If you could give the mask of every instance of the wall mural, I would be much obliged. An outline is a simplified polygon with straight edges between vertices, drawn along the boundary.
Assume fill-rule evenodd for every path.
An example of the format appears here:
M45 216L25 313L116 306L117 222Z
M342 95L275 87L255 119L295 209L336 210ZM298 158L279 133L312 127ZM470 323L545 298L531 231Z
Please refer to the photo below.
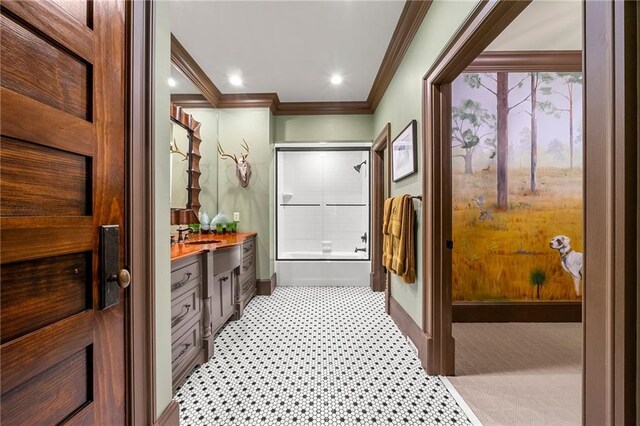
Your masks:
M452 84L452 112L453 234L455 245L453 253L453 301L557 301L580 300L582 292L583 201L582 196L582 73L499 73L464 73Z

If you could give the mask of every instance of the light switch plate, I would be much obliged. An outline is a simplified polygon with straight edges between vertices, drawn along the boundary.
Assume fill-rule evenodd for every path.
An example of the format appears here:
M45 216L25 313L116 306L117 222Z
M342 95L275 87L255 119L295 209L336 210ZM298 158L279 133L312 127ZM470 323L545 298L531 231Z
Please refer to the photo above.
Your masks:
M233 215L233 219L235 222L239 222L240 220L240 213L238 212L234 212Z

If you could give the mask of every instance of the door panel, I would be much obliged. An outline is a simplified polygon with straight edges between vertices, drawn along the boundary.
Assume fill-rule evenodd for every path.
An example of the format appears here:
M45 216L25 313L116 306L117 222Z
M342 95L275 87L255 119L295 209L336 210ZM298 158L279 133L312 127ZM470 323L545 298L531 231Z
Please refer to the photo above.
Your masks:
M124 95L125 5L123 0L76 1L8 1L2 3L0 17L2 28L0 58L2 77L1 99L0 196L0 258L1 266L0 357L2 397L0 421L3 425L22 424L125 424L125 316L123 302L106 310L100 310L99 255L99 226L104 225L123 225L124 199L125 100Z

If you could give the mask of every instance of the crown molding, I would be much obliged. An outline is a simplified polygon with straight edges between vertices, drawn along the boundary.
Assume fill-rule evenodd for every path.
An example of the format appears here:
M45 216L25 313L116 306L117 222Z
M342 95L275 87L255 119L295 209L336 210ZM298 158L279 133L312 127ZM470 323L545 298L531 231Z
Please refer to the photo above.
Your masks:
M278 107L276 115L321 115L344 114L371 114L370 105L365 101L343 101L341 102L283 102Z
M403 59L432 3L432 0L408 0L406 2L386 52L367 99L371 113L375 112L377 107L388 87Z
M171 34L171 62L200 90L202 94L212 105L217 106L222 97L222 93L209 78L206 74L173 34Z
M270 109L276 115L280 102L277 93L243 93L241 94L224 94L221 101L218 106L220 108L246 108L265 107Z
M183 108L210 108L214 105L206 98L200 94L171 94L171 103L176 106Z
M577 72L582 70L582 52L579 50L572 50L562 51L554 50L552 51L486 51L479 55L465 70L468 72L496 72L500 71L511 72L542 72L546 71L553 72Z

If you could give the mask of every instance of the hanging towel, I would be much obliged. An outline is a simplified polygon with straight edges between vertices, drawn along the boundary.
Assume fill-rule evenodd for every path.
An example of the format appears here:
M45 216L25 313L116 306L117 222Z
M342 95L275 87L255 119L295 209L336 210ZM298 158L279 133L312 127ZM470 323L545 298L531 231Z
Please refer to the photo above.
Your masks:
M412 198L408 195L391 198L391 211L388 228L387 242L384 246L386 251L383 257L387 269L396 274L406 283L415 283L415 241L414 237L415 215ZM384 203L386 208L387 202Z
M392 207L393 198L387 198L384 203L382 232L383 236L383 247L382 262L383 266L389 270L391 269L393 253L392 238L391 239L390 227Z

